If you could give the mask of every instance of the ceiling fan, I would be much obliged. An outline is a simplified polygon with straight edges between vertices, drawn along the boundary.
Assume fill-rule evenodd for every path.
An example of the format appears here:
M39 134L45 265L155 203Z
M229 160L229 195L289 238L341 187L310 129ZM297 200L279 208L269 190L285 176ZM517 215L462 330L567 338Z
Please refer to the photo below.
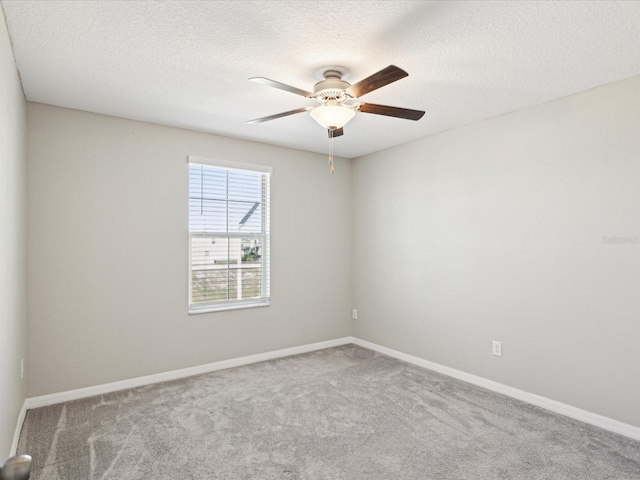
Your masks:
M328 131L329 138L339 137L344 134L343 126L352 119L357 111L373 114L389 116L417 121L424 115L424 111L375 104L354 102L354 100L368 93L408 76L407 72L393 65L391 65L353 85L342 79L345 70L339 67L328 67L323 73L323 79L316 84L311 92L262 77L255 77L248 79L256 83L276 88L308 98L315 99L320 105L313 107L309 106L248 121L247 123L260 123L299 113L309 112L312 118Z

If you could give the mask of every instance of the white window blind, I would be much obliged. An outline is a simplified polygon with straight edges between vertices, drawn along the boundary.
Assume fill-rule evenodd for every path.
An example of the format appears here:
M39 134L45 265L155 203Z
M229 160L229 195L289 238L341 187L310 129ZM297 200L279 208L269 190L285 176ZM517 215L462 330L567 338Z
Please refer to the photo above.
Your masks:
M190 274L189 307L190 313L265 305L269 303L270 264L269 253L270 174L263 166L252 170L250 166L231 167L229 162L219 162L220 166L189 162L189 237L190 249L189 264Z

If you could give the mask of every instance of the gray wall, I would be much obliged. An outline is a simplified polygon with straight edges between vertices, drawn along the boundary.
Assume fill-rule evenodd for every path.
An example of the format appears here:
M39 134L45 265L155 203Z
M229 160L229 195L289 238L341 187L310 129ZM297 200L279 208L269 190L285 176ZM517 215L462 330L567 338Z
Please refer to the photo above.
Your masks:
M26 358L26 331L27 327L26 310L26 198L27 191L26 176L26 134L25 101L13 55L3 13L0 7L0 464L9 455L19 412L25 397L25 382L20 375L20 363L22 358Z
M326 156L239 140L49 106L28 103L29 189L29 397L132 378L237 357L342 337L350 335L350 162L338 159L334 176L329 173ZM194 315L187 315L188 277L187 156L191 154L272 166L272 304L268 307Z
M640 243L640 190L640 76L536 107L475 124L353 160L353 296L360 313L353 330L357 337L635 425L640 427ZM502 340L503 358L491 356L491 340ZM603 237L632 237L627 244L603 244Z

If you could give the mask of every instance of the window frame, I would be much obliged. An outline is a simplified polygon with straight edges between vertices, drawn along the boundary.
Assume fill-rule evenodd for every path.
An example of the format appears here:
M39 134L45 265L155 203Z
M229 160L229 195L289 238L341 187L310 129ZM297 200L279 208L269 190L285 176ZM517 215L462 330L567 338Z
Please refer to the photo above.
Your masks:
M270 265L271 261L270 242L270 213L271 207L270 194L271 176L274 170L270 166L218 159L199 156L189 155L187 159L188 172L190 166L197 165L245 172L258 173L266 176L265 191L263 195L267 207L262 216L262 233L246 233L226 232L224 237L229 239L236 238L259 238L262 242L261 287L261 296L257 298L226 300L199 306L192 305L192 289L193 285L192 268L192 239L194 234L190 229L189 206L191 195L189 184L189 173L187 177L188 198L187 205L188 216L187 220L188 250L188 315L251 308L270 306ZM241 275L241 269L238 270Z

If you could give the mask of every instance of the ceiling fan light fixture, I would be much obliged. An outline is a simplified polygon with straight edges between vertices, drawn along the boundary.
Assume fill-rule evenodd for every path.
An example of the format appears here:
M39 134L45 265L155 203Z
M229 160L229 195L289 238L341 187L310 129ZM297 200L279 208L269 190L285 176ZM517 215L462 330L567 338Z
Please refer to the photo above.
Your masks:
M326 129L336 129L341 128L349 122L355 115L355 109L337 103L333 104L327 102L324 104L313 108L310 112L311 117L323 127Z

